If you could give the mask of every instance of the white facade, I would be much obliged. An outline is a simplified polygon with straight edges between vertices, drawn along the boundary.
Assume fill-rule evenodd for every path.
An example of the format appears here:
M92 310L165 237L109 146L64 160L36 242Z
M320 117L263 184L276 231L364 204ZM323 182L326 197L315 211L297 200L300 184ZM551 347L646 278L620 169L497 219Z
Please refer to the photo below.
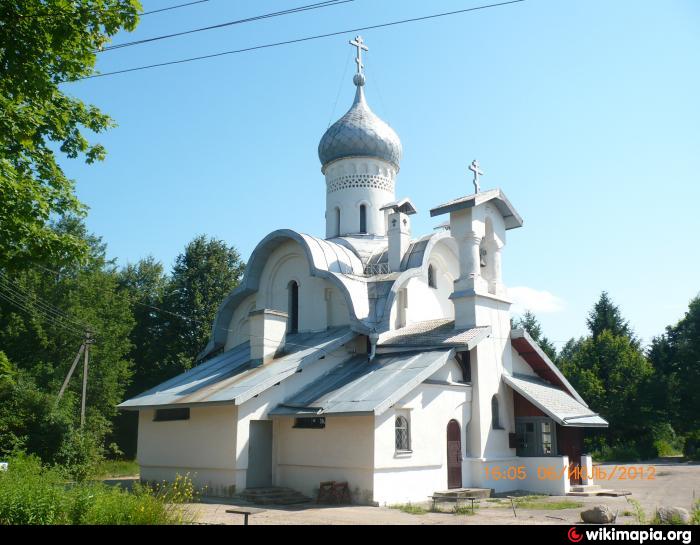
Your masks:
M569 491L569 477L541 478L566 467L570 456L580 458L579 436L564 427L602 423L527 335L510 332L510 303L501 277L507 230L521 226L523 222L500 190L479 192L432 209L431 215L449 214L449 229L420 238L411 235L409 215L416 210L396 200L396 181L401 153L399 137L370 111L364 97L365 78L361 71L354 79L358 91L351 110L327 131L318 149L326 182L326 238L321 239L287 230L270 233L254 250L241 285L221 304L201 366L122 404L123 408L139 410L138 460L145 480L162 480L188 472L213 495L231 495L252 487L285 486L314 497L322 481L348 481L354 502L381 504L424 501L435 492L453 487L486 487L498 492L518 489L560 494ZM504 381L515 374L564 392L583 413L561 417L542 399L511 387ZM395 342L379 341L393 331Z

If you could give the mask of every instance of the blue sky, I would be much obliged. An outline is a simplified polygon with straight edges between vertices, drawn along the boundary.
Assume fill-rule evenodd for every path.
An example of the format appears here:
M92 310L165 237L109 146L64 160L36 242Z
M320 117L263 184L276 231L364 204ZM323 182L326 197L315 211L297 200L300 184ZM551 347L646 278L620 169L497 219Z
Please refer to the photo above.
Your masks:
M525 220L523 229L509 231L503 265L506 284L539 316L546 334L560 346L570 337L585 334L585 316L602 290L607 289L645 341L682 317L690 299L700 291L700 179L700 1L528 0L522 3L362 33L371 51L365 55L367 98L373 110L396 129L405 147L396 196L411 196L420 212L413 220L414 234L425 234L440 222L429 217L429 208L473 190L466 168L477 157L485 173L481 188L501 187ZM234 244L245 258L269 231L286 227L321 236L324 231L325 186L315 150L326 127L345 112L353 98L351 49L346 35L162 68L65 84L64 89L110 114L120 126L95 138L109 149L102 164L87 166L78 161L61 161L68 175L76 180L79 198L90 206L88 227L107 241L110 255L123 265L151 254L168 266L194 235L204 233ZM97 68L103 72L476 6L489 2L469 1L356 0L343 5L102 53ZM212 0L198 5L144 17L136 32L115 37L114 44L313 3L309 0L260 1ZM176 0L144 0L145 11L180 3Z

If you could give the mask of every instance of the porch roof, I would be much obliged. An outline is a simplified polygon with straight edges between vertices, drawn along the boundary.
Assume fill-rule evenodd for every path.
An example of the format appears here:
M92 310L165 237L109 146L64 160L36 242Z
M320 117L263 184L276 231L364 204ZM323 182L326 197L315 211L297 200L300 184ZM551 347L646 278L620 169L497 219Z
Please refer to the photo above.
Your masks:
M240 404L263 392L329 352L351 341L357 335L347 327L336 327L321 332L299 333L287 336L283 355L264 365L256 365L251 362L249 342L244 343L225 352L145 392L118 405L119 408L132 410L154 407L159 408L211 404Z
M504 373L502 377L504 382L516 391L562 426L575 427L608 427L608 422L579 402L566 392L542 380L526 375L509 375Z
M452 349L421 352L408 352L378 355L369 363L366 355L357 356L340 364L274 409L269 414L278 416L291 415L300 416L304 415L381 414L397 402L442 367L454 353Z

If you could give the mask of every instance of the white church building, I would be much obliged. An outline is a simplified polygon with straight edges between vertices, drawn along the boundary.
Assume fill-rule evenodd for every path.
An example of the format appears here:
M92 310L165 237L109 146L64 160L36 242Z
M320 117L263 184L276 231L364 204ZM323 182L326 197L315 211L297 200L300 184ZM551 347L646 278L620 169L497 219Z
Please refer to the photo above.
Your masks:
M169 480L187 472L212 495L231 495L258 488L287 487L314 498L322 481L347 482L354 502L376 504L424 501L436 491L481 487L499 492L518 490L565 495L573 484L589 484L590 457L583 454L583 427L607 427L607 422L594 413L525 330L511 330L510 301L501 277L507 234L524 223L501 189L479 190L479 163L473 162L475 193L432 207L430 215L448 220L439 230L419 237L411 231L411 215L418 213L410 199L396 196L403 147L396 132L369 109L361 53L365 48L360 37L351 42L357 49L356 94L351 107L322 137L317 150L326 187L326 236L316 236L287 229L273 231L260 242L251 255L241 284L222 302L199 365L118 406L139 412L138 455L142 480ZM583 466L583 476L566 469Z

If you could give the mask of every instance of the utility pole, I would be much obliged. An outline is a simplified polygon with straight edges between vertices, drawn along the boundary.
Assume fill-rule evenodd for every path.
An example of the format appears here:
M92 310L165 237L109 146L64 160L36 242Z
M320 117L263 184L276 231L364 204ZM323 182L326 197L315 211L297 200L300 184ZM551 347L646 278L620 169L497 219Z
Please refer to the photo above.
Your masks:
M91 333L87 330L84 344L85 348L84 351L84 359L83 380L82 389L81 412L81 419L80 424L81 430L84 426L85 420L86 396L87 384L88 371L89 351L89 347L91 343L92 345Z
M89 346L95 342L90 331L86 331L84 340L80 347L76 356L66 377L57 397L56 404L60 401L76 368L82 354L83 357L83 371L82 388L81 411L80 426L82 430L85 422L86 404L87 382L88 376L89 354Z

